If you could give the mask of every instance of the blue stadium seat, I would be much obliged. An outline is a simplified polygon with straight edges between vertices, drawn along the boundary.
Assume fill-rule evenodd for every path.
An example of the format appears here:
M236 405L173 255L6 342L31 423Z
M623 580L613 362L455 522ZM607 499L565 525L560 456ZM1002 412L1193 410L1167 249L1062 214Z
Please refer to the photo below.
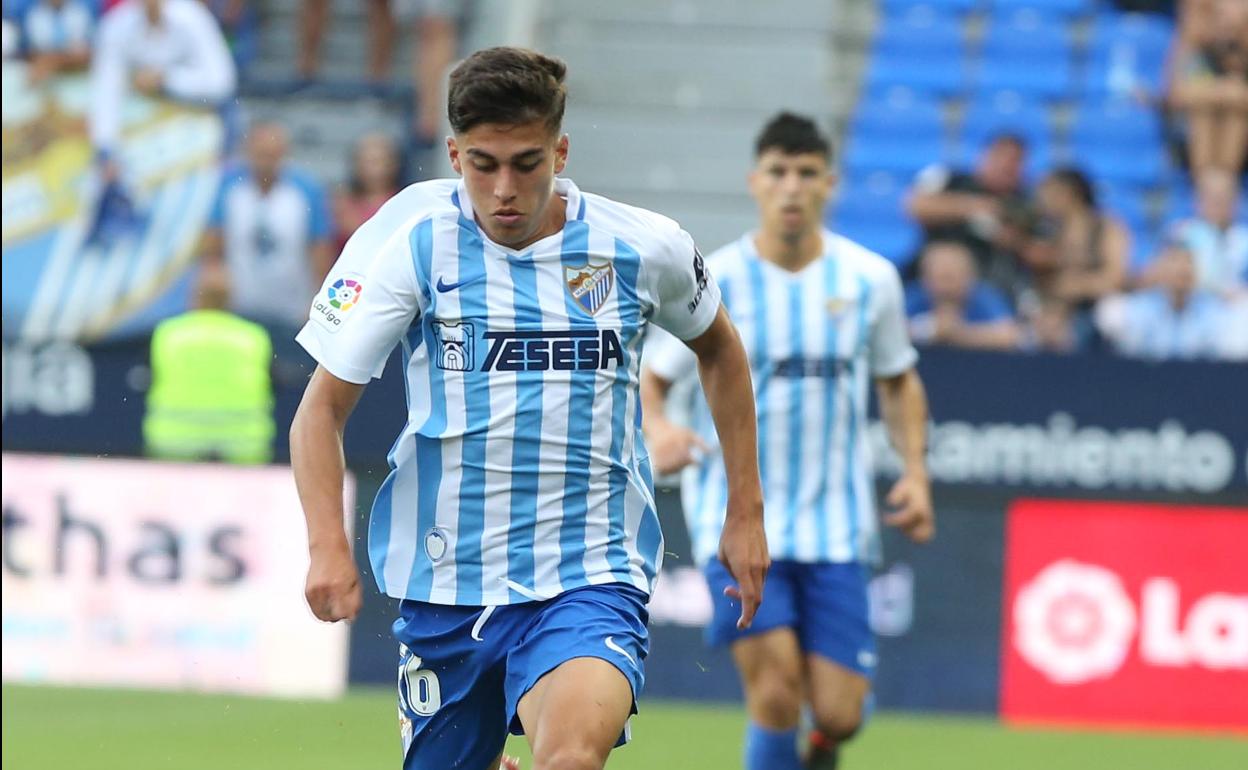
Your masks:
M889 13L909 10L915 8L930 8L938 12L965 14L980 7L985 0L881 0L881 5L884 10Z
M851 135L848 141L842 164L847 173L860 175L875 171L886 171L910 176L927 165L940 162L945 158L945 148L940 136L918 136L898 138Z
M1148 229L1152 218L1149 214L1143 193L1136 189L1105 184L1097 186L1097 202L1102 211L1120 218L1128 228L1134 231Z
M1042 14L1071 16L1086 15L1092 11L1096 0L992 0L991 4L994 11L1003 12L1022 10L1027 10Z
M879 26L872 48L865 80L868 92L877 93L898 86L942 96L955 95L963 86L960 65L964 58L965 43L962 25L948 16L925 6L918 6L907 12L886 17Z
M882 170L904 173L911 173L941 158L944 132L939 106L932 100L915 96L905 91L895 90L880 98L864 101L859 104L849 126L849 136L844 163L846 168L855 173Z
M1112 149L1105 144L1076 141L1073 146L1073 155L1075 163L1085 169L1096 182L1120 185L1133 185L1137 187L1150 187L1159 184L1166 170L1165 158L1160 147L1129 150L1120 147Z
M1010 90L1038 98L1058 99L1069 95L1072 83L1071 41L1064 23L1034 13L1020 13L993 19L984 38L982 58L980 62L977 87L981 90Z
M851 120L849 128L851 135L868 135L871 139L878 136L899 137L922 137L934 135L938 138L943 135L943 124L939 106L935 101L902 91L895 91L879 97L860 102Z
M968 80L964 63L951 61L938 57L915 57L897 61L872 58L868 63L864 79L866 94L878 94L897 88L903 88L944 98L957 96L965 90Z
M1100 145L1120 154L1128 154L1134 151L1144 151L1161 154L1163 150L1160 120L1155 110L1127 102L1110 102L1093 100L1080 105L1073 118L1070 130L1072 142L1076 145Z
M1164 60L1175 33L1174 23L1164 16L1149 14L1108 14L1098 17L1093 27L1089 45L1090 52L1110 52L1116 45L1127 44L1141 59L1155 61Z
M1015 134L1025 139L1029 145L1048 145L1052 135L1049 112L1043 105L1012 91L979 94L968 107L964 117L960 134L962 143L970 147L979 147L992 137L1005 133Z
M897 61L919 58L943 57L948 60L961 58L964 47L964 34L962 24L947 16L919 11L887 17L879 25L872 47L872 56L882 60Z
M840 224L834 221L828 224L832 230L884 256L900 268L904 267L912 261L921 243L922 233L918 225L904 217L893 222L879 223L857 223L850 221Z
M842 182L837 201L831 213L831 220L840 224L855 223L888 224L904 218L903 200L907 190L906 183L908 179L893 174L876 172L863 177L848 177Z

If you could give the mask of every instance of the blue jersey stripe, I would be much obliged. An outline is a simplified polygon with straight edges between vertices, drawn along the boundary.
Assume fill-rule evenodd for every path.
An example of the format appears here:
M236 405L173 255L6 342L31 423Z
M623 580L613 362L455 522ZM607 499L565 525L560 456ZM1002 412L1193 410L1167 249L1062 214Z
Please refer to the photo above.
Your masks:
M511 524L508 542L508 578L531 589L535 579L534 535L537 518L537 505L543 411L543 371L517 371L516 376L516 413L512 453ZM536 269L532 262L525 259L508 259L513 287L516 329L541 330L543 325L538 295ZM513 591L513 599L524 599Z
M459 604L478 605L483 592L481 560L485 526L485 493L486 439L490 418L489 379L464 377L465 429L462 439L462 449L459 516L456 535L457 595ZM461 215L458 232L458 275L462 278L481 275L485 270L484 243L475 224ZM462 286L459 291L461 318L474 324L475 347L483 345L483 333L488 326L487 281L474 281Z
M831 560L832 556L829 538L829 523L835 514L834 500L828 489L828 477L831 471L832 443L836 412L836 394L841 373L835 371L835 376L826 378L823 383L824 419L822 427L818 492L815 499L815 507L823 514L815 516L820 558ZM839 360L839 322L836 314L830 312L825 315L825 342L826 354L831 361ZM824 260L825 274L825 295L830 301L837 297L837 262L834 255Z
M754 349L754 359L752 367L754 377L755 399L758 409L757 419L758 459L763 490L769 489L767 440L768 428L768 415L765 407L767 392L771 377L766 306L766 285L760 260L757 256L748 255L749 282L751 289L752 308L755 334Z
M426 533L436 525L436 509L442 474L442 446L440 441L426 437L441 435L446 427L445 387L442 370L435 366L429 366L430 411L426 420L414 437L417 472L417 537L423 539ZM411 236L411 249L418 276L429 274L433 250L433 220L426 220L413 229ZM414 568L409 579L406 596L419 600L428 599L432 592L432 565L418 542ZM433 350L431 317L430 313L422 317L417 328L428 349Z
M613 380L612 389L612 414L608 500L609 538L607 561L612 574L622 581L628 581L630 572L630 560L625 545L626 496L630 469L623 456L623 447L626 430L636 432L638 426L625 424L626 408L635 388L631 387L633 358L630 352L642 328L637 283L640 266L640 257L636 251L620 240L616 238L614 266L617 302L624 361L611 376ZM639 537L638 548L645 555L652 546ZM653 515L648 505L642 520Z
M585 534L588 511L589 480L591 463L592 417L597 372L593 370L573 370L569 375L567 452L565 461L566 475L563 505L563 520L560 526L560 552L559 573L561 584L568 585L584 579ZM588 262L588 227L578 220L565 223L562 242L561 263L564 268L580 269ZM565 292L565 306L569 318L585 317L587 313L569 292Z
M804 377L791 377L790 382L790 402L788 406L788 438L787 487L788 508L784 534L784 553L793 555L796 548L796 530L800 507L799 489L803 466L802 457L802 442L804 411L802 403L805 381ZM804 357L805 353L803 334L803 284L799 281L790 281L788 294L789 332L792 357Z
M857 386L859 373L855 370L848 384L849 403L848 416L848 437L846 445L846 474L849 505L849 541L852 553L856 559L861 557L859 545L859 502L855 482L854 462L857 444ZM858 304L858 332L855 347L854 366L865 365L865 360L860 360L858 354L866 343L866 316L870 298L870 286L864 276L858 276L859 291Z

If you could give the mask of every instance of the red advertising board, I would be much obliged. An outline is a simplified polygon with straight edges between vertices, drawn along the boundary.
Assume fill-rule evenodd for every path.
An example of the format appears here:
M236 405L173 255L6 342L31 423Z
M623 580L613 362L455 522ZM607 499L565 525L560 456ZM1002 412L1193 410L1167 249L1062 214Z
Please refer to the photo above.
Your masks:
M1011 506L1007 520L1001 713L1009 721L1163 726L1248 732L1248 509L1024 499Z

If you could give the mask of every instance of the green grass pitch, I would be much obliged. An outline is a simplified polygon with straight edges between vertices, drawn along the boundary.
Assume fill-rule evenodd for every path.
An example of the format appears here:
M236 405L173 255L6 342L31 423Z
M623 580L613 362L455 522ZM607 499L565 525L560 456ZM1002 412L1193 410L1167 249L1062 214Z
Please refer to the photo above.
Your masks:
M329 770L398 768L398 735L393 696L387 690L357 689L338 702L297 702L240 697L4 686L2 762L5 770L147 770L157 768L184 770L270 769ZM1248 739L1228 737L1022 730L1008 729L991 719L886 713L875 716L863 735L849 747L844 765L847 769L930 770L988 768L995 770L1243 770L1248 769ZM633 743L614 752L607 766L613 770L723 770L740 767L741 710L649 700L633 723ZM513 739L508 749L524 758L524 767L531 767L523 741Z

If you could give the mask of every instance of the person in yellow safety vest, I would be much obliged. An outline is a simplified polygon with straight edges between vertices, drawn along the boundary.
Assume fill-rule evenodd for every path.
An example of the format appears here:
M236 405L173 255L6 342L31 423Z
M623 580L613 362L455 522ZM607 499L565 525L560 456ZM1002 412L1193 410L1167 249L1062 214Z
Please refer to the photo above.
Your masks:
M271 378L272 342L264 327L228 312L229 278L223 266L203 265L195 309L159 323L151 339L152 380L143 427L147 455L160 459L179 460L220 460L242 464L261 464L270 460L275 432Z

